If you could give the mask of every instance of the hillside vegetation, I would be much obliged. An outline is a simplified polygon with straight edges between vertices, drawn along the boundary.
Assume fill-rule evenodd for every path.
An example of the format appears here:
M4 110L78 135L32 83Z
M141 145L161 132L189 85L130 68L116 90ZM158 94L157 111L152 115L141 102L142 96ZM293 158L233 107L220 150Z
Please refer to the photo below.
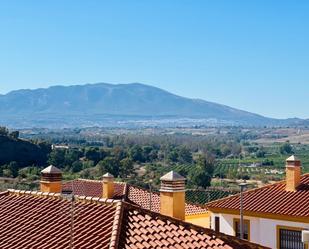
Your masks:
M4 127L0 127L0 176L4 174L7 176L11 176L16 177L20 168L32 165L41 166L46 164L48 156L51 150L50 144L44 142L24 140L18 138L20 132L16 131L11 133Z
M187 178L187 188L205 188L210 185L224 187L233 187L238 188L239 181L246 180L252 182L252 187L274 181L280 180L284 178L285 159L292 154L299 156L303 164L303 172L309 172L309 145L299 143L293 144L288 141L283 143L261 144L255 142L265 135L271 133L270 129L255 129L228 127L224 128L198 129L148 130L113 130L100 128L52 130L23 131L22 136L27 136L27 140L18 138L18 132L8 132L4 127L0 140L1 156L0 177L14 177L19 181L27 181L31 184L40 178L40 169L49 164L53 164L63 171L64 180L77 178L100 179L107 172L112 173L117 179L148 188L150 183L154 188L158 188L160 183L160 177L171 170L175 170ZM65 145L51 150L49 144L60 145Z

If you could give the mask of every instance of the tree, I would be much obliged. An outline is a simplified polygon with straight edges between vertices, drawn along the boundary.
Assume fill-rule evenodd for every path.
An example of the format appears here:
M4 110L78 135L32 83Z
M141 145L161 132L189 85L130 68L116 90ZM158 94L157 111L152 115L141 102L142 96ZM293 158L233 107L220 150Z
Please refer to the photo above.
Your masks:
M119 176L122 178L127 178L128 176L133 174L134 172L134 168L133 161L129 158L125 158L120 161L119 174Z
M134 145L134 147L133 145L129 151L129 154L132 160L136 162L144 162L143 153L143 152L142 148L138 145Z
M152 159L153 153L152 155L153 147L151 146L145 146L142 148L143 158L145 162L147 162L152 161L153 157Z
M174 162L178 162L178 157L179 157L178 153L176 149L173 149L169 152L168 157L169 161Z
M34 181L38 179L39 179L41 169L34 165L32 166L23 168L18 170L18 176L22 178L25 178L30 181Z
M256 156L259 158L264 158L266 153L262 147L256 152Z
M94 166L94 162L92 161L83 161L82 164L82 169L86 169L91 168Z
M116 177L118 177L119 173L119 166L115 158L111 157L106 157L98 163L99 170L101 175L102 175L108 172L109 173L110 173Z
M178 156L178 161L181 163L191 163L192 161L192 155L191 151L187 148L183 146L179 149Z
M113 148L112 153L112 154L117 161L120 161L126 157L126 153L127 154L125 150L118 146L117 146Z
M76 162L73 162L72 167L71 169L73 173L80 172L82 170L83 166L82 162L78 161L74 161Z
M65 152L64 150L60 150L56 149L52 151L49 155L48 159L48 163L57 167L63 168L64 166L65 156Z
M280 153L283 154L289 154L293 153L293 149L289 142L287 142L283 144L280 146Z
M86 159L93 161L94 161L95 165L96 164L105 157L102 157L102 153L100 152L98 148L94 148L92 147L87 150L86 149L85 155Z
M214 161L211 157L201 156L200 156L197 161L197 164L195 169L190 172L190 176L189 177L191 181L195 186L199 186L205 188L209 186L211 186L210 185L214 170Z
M18 176L18 172L19 168L18 163L14 161L13 161L11 162L10 162L8 166L8 170L10 171L12 177L14 177L14 178Z
M222 144L220 148L221 154L225 157L231 154L231 150L230 146L229 146L226 144Z
M70 149L65 151L64 160L64 165L69 166L70 169L70 166L74 163L72 162L78 161L81 155L80 156L80 151L79 151L75 149Z

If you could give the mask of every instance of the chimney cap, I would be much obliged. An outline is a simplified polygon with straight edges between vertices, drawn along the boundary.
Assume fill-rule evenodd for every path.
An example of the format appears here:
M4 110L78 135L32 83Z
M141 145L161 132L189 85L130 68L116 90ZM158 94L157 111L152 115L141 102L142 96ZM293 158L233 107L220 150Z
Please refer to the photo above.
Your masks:
M56 167L52 165L51 165L47 167L41 171L41 173L46 174L61 174L62 172L61 170Z
M187 179L185 178L176 172L174 171L170 171L170 172L166 174L159 179L162 181L184 181Z
M103 175L103 178L113 178L115 177L111 174L107 172L107 173Z
M295 161L299 162L301 160L299 159L294 155L293 155L286 159L286 162L295 162Z

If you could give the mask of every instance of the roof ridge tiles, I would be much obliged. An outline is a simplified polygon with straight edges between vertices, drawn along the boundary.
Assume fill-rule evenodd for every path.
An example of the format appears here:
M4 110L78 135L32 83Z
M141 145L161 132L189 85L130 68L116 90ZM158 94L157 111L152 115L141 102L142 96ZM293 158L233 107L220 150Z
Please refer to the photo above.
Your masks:
M6 191L0 192L0 196L5 195L6 195L10 192L7 190Z
M160 213L156 213L156 212L145 209L132 203L124 202L123 203L124 208L128 208L130 210L139 211L150 216L155 216L156 218L160 218L166 221L170 221L179 225L181 225L186 228L193 228L197 230L209 230L212 236L214 234L219 234L214 231L210 229L199 226L188 222L183 221L179 219L169 216L164 215Z
M89 179L83 178L76 178L78 179L74 179L67 182L69 182L78 180L82 181L95 182L102 182L102 180Z
M127 183L125 183L123 191L123 197L125 201L128 199L129 191L129 187L131 186Z
M88 179L84 178L79 178L72 180L66 182L78 181L93 182L99 183L103 183L103 180ZM114 183L121 184L125 185L126 183L127 182L118 181L114 181Z
M301 175L300 188L294 192L285 190L286 181L285 180L272 184L267 185L261 188L257 188L250 190L244 192L244 212L250 212L259 213L265 215L284 215L296 220L301 220L305 219L308 220L309 209L309 205L301 205L297 203L307 203L309 196L309 173ZM218 208L222 210L236 212L236 210L239 210L240 200L239 202L240 194L237 194L208 203L206 206L210 210Z
M103 204L112 205L116 204L116 205L121 202L121 200L115 199L99 198L100 197L86 196L74 195L75 199L78 201L89 203Z
M126 201L132 201L144 207L143 204L145 201L146 195L150 193L148 189L133 185L129 183L125 182L115 182L115 194L112 199L123 199ZM78 179L70 181L66 183L64 188L72 189L72 185L75 180L76 185L75 193L77 194L91 196L101 197L103 195L99 191L94 191L94 188L98 189L98 186L91 186L96 185L103 183L101 182L103 181L78 178ZM207 209L203 206L198 204L186 201L186 214L191 215L206 213ZM160 198L160 193L152 190L152 194L156 199ZM131 196L131 190L141 191L141 193L137 193L136 192L137 196ZM158 208L157 206L159 202L156 200L153 207L156 211ZM135 199L137 198L141 199L138 201Z
M116 206L89 204L75 203L73 217L71 212L72 208L69 201L64 201L50 197L56 195L53 193L45 193L37 191L23 191L12 189L9 191L4 192L0 199L1 222L0 229L0 248L6 249L11 248L64 248L68 246L71 233L68 228L72 218L72 216L76 226L74 229L74 237L77 247L98 248L107 249L109 246L112 227L113 216L116 210ZM92 200L97 202L97 199Z
M200 214L208 212L207 208L205 206L190 202L189 203L186 199L185 201L185 205L186 215L191 215ZM139 203L135 202L137 201L132 199L130 197L130 187L147 193L150 194L150 192L148 189L138 186L137 186L127 183L127 189L125 193L125 201L129 202L133 202L138 204L139 205L144 206ZM152 195L157 197L160 198L160 192L153 191L155 192L151 192ZM201 209L199 210L193 210L195 209Z
M171 224L175 224L182 227L187 230L193 230L199 233L205 234L211 238L215 239L219 239L225 242L223 244L237 246L239 247L241 243L242 245L246 245L249 247L244 247L247 248L254 248L249 245L253 246L252 245L256 246L255 248L267 248L260 245L250 242L242 240L240 241L234 236L227 235L223 233L219 233L209 228L207 228L197 225L168 216L148 210L134 204L123 201L122 202L122 208L127 210L128 211L136 211L142 213L151 217L155 219L160 219L164 221L166 221Z
M265 189L278 185L287 183L286 182L286 180L282 180L277 182L269 184L268 184L262 187L258 187L248 190L244 191L243 194L246 194L254 192L261 191L264 189ZM214 204L234 198L240 195L240 193L239 193L232 195L209 202L206 204L205 205L206 208ZM309 176L309 173L306 173L301 175L301 178Z
M119 239L121 230L122 223L123 209L123 204L120 200L116 205L116 209L114 217L114 221L113 221L111 237L110 242L109 248L111 249L115 249L118 248Z
M269 184L268 184L262 187L258 187L244 191L243 194L246 194L258 191L261 191L263 189L269 188L274 186L277 185L285 183L285 180L284 180L273 183ZM222 198L212 201L211 201L206 204L205 204L204 208L210 206L215 203L225 201L240 195L240 191L239 193L235 194ZM305 174L303 175L308 175L306 174ZM194 205L196 205L195 203ZM308 174L309 176L309 173Z
M3 192L0 193L0 195L3 194L11 194L20 196L21 195L27 195L35 197L42 197L49 198L47 197L54 198L63 199L67 199L66 195L61 195L61 193L39 192L41 191L29 191L13 189L8 189L7 191ZM101 198L97 197L87 196L74 195L75 202L76 201L88 203L107 204L116 204L120 202L121 202L121 200L113 199Z

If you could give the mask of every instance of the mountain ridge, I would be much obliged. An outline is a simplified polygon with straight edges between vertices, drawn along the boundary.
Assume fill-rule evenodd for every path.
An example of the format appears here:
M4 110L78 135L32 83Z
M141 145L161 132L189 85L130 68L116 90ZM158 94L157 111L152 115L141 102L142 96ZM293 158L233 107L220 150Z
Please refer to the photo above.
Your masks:
M308 120L296 119L277 119L265 117L261 115L200 99L183 97L169 92L160 88L140 83L120 84L97 83L91 84L64 86L59 85L46 88L15 90L0 96L0 115L6 119L11 124L23 118L25 123L31 124L35 118L44 122L44 119L56 120L63 116L65 121L72 121L68 118L74 116L81 125L95 123L96 117L108 115L110 120L112 116L131 118L147 116L153 119L157 118L170 117L177 119L185 118L210 120L214 123L232 125L291 125L306 122Z

